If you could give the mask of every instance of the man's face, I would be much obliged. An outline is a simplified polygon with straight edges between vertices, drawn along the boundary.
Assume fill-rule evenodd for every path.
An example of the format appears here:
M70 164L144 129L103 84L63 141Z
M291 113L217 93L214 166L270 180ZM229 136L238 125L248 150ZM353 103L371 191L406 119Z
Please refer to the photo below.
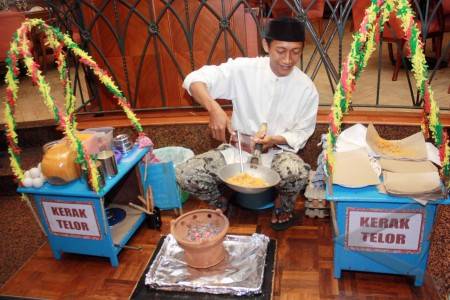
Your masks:
M268 52L270 59L270 66L275 75L281 77L289 75L293 68L293 67L297 65L300 60L301 55L303 48L303 42L290 42L274 40L269 45L266 40L263 40L263 46L266 52Z

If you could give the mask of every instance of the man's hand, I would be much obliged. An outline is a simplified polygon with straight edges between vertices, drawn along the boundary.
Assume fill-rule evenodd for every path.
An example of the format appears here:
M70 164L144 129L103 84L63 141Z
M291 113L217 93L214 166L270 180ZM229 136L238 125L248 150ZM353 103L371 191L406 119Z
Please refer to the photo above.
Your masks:
M225 130L228 130L229 133L232 134L231 122L230 119L226 113L221 107L217 105L215 108L210 110L210 118L209 127L211 131L213 138L220 141L225 142L226 142L226 139Z
M210 118L209 127L211 131L213 138L226 143L225 133L225 129L232 133L231 122L228 116L218 103L211 97L208 91L205 83L201 82L193 82L190 86L190 91L195 101L202 105L209 113Z
M277 136L264 135L262 138L260 138L255 135L254 138L254 142L263 145L263 152L264 152L276 145L280 145L285 144L287 143L285 138L282 136L275 135Z
M263 146L263 152L267 151L267 149L271 148L274 144L272 137L267 135L267 123L263 122L265 123L262 123L259 129L256 133L253 138L254 144L262 144Z
M274 140L273 141L273 136L265 135L260 138L255 135L254 139L254 143L257 144L262 144L263 146L263 152L265 152L276 144Z

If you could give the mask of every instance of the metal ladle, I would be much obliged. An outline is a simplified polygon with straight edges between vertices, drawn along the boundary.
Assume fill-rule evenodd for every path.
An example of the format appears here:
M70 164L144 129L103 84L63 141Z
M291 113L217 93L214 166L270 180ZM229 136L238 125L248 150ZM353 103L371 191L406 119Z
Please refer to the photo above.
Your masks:
M238 130L237 132L238 146L240 159L240 163L241 173L245 172L244 171L243 161L242 154L242 149L241 144L240 133Z

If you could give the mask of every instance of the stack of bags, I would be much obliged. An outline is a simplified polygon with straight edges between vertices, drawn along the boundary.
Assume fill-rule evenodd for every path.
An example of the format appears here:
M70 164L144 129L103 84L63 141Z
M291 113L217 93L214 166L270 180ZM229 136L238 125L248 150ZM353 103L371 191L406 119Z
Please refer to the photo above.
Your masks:
M372 124L370 124L367 131L366 140L368 145L379 157L379 161L381 166L383 177L383 186L379 186L379 190L395 196L411 197L424 204L429 200L435 200L445 198L438 169L432 162L428 160L427 148L423 134L420 132L401 140L386 140L381 138Z
M374 155L373 151L369 148L366 142L366 138L367 128L361 124L357 124L341 132L337 140L336 145L335 161L333 171L333 183L350 188L359 188L371 185L377 185L381 183L379 177L381 174L381 169L378 165L375 159L373 159Z
M439 164L439 156L435 147L431 143L426 143L422 132L417 133L401 140L386 140L380 137L374 126L370 124L367 128L361 124L357 124L343 131L337 140L336 147L333 183L348 187L355 188L371 185L377 185L379 191L390 195L413 198L423 204L430 200L435 200L445 198L445 192L442 187L438 169L430 160ZM381 184L380 178L384 179Z

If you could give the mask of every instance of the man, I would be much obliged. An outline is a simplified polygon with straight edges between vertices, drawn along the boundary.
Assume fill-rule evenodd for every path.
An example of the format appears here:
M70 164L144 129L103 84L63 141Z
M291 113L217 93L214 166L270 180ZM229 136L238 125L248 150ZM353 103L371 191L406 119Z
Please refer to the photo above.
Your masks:
M280 175L281 180L277 188L279 195L275 201L275 207L271 222L274 230L283 230L292 225L296 217L293 212L298 193L306 185L310 167L296 154L304 145L315 129L316 117L318 105L318 93L312 81L297 67L302 53L305 33L304 24L293 18L283 17L271 21L266 28L263 43L264 50L268 53L268 57L244 58L231 59L218 66L205 66L189 74L184 80L183 87L209 112L210 120L209 127L214 138L226 143L226 130L234 137L236 131L253 137L253 142L263 144L265 153L261 157L263 165L270 167ZM218 148L196 156L177 167L177 180L182 188L213 206L226 209L227 200L223 195L224 187L217 175L218 170L227 164L240 161L237 148L227 144L222 144ZM231 99L233 106L232 121L214 99ZM257 131L262 123L267 123L267 133L262 133ZM251 157L251 149L245 148L244 154L246 161Z

